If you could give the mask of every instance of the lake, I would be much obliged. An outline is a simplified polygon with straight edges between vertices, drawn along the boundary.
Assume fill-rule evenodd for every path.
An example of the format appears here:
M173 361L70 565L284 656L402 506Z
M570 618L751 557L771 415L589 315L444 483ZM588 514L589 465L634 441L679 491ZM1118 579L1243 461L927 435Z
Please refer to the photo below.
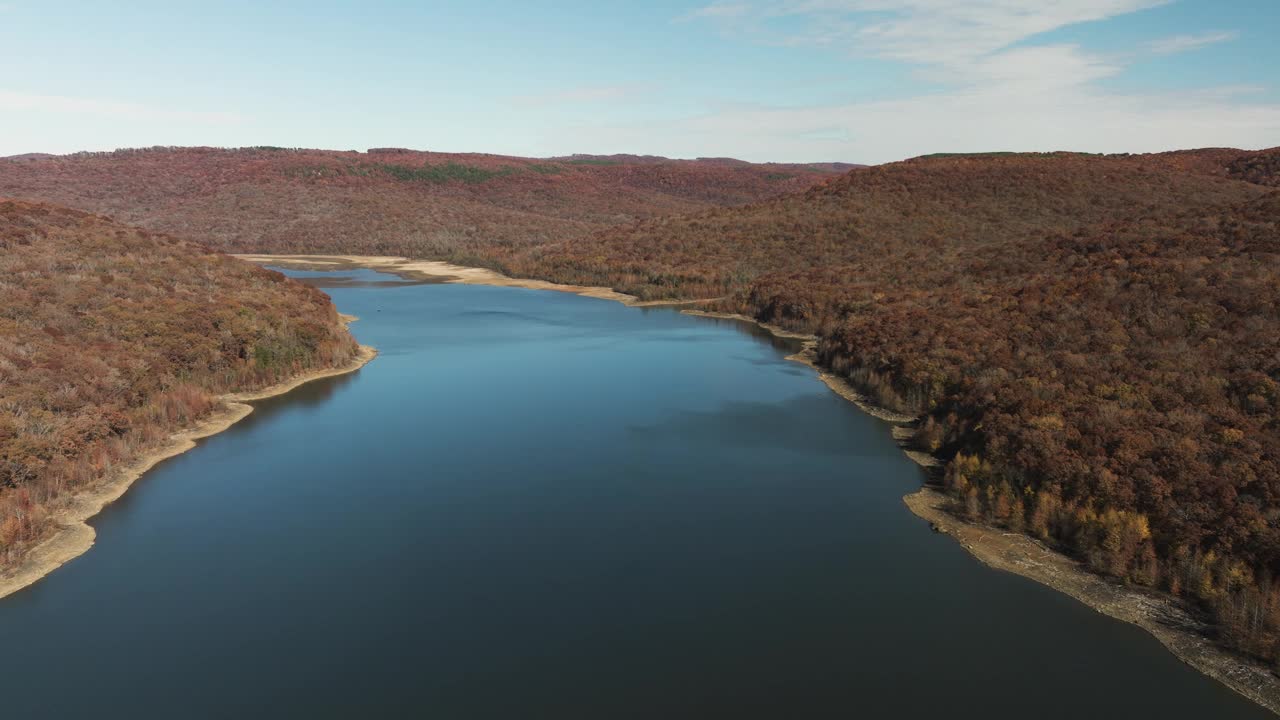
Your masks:
M1183 665L1147 634L1029 581L987 568L907 511L900 498L920 485L923 473L896 448L888 427L831 393L808 367L784 359L794 348L749 326L546 291L406 282L364 270L334 274L289 272L324 286L341 310L361 317L351 330L381 355L364 369L258 403L250 418L155 468L94 521L98 545L41 582L0 602L0 696L6 718L735 718L1267 718L1271 715Z

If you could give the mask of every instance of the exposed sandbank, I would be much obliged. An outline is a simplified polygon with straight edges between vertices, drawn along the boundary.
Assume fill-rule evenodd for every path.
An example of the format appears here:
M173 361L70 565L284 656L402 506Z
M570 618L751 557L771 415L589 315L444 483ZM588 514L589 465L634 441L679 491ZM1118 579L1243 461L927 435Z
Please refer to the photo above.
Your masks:
M250 414L254 408L245 403L283 394L314 380L350 373L362 367L376 356L376 349L361 345L357 356L345 366L306 372L282 383L256 391L227 394L220 397L221 407L192 427L171 435L166 442L116 469L106 478L84 492L75 493L61 501L50 517L56 528L53 533L31 550L18 565L0 576L0 599L27 587L90 549L95 542L96 532L87 522L106 506L121 497L139 477L161 461L187 451L196 446L196 441L223 431Z
M236 258L264 265L273 265L304 270L335 271L347 269L364 268L394 274L406 279L421 280L436 280L448 283L486 285L566 292L583 296L617 301L633 307L706 304L720 298L676 301L642 301L637 297L604 287L561 284L540 280L512 278L490 269L461 266L439 261L427 261L393 256L236 254Z
M1272 712L1280 715L1280 679L1265 666L1216 645L1209 639L1208 629L1174 598L1158 592L1120 585L1092 572L1070 558L1037 542L1033 538L965 521L948 511L948 497L927 485L903 498L908 508L938 531L951 535L976 558L988 566L1025 577L1070 596L1097 611L1147 630L1179 659ZM360 267L388 272L412 279L441 279L446 282L495 285L559 291L618 301L631 306L700 304L714 299L680 302L638 302L636 297L601 287L565 285L536 280L513 279L490 270L396 257L307 255L237 255L242 259L263 264L318 270L340 270ZM942 463L933 455L907 447L917 418L879 406L844 379L816 365L816 337L759 321L746 315L687 309L680 311L690 315L752 323L779 337L803 341L803 348L786 359L811 366L831 390L874 417L892 424L892 435L907 456L930 472L937 471Z

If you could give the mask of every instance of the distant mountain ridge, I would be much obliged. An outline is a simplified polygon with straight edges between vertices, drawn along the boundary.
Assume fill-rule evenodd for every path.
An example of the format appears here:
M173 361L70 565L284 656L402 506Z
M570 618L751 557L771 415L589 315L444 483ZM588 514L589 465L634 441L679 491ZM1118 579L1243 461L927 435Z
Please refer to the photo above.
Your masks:
M730 157L699 157L691 159L673 159L662 156L621 154L605 155L575 154L573 155L552 157L547 159L562 162L581 162L647 164L670 163L704 163L743 166L753 166L800 169L819 169L834 172L843 172L868 165L843 162L832 162L790 163L772 162L754 163Z
M21 154L8 156L0 156L0 160L12 160L16 161L29 160L35 160L56 157L55 155L46 153L25 153Z
M252 148L149 148L37 158L0 165L0 196L46 201L112 216L133 225L176 233L221 249L240 251L338 251L408 255L474 261L485 247L541 244L585 235L599 229L653 217L748 203L799 191L839 175L831 167L609 156L539 159L483 154L438 153L376 147L367 152L256 147Z

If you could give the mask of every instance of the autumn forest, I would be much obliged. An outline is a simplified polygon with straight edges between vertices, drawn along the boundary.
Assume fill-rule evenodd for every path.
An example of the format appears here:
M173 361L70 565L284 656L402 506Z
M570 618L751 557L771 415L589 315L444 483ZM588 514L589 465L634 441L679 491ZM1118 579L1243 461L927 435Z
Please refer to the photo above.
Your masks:
M103 217L40 203L0 200L0 565L13 563L51 530L50 513L108 474L216 409L218 394L268 386L305 370L343 365L356 354L356 346L326 295L285 277L169 236L123 225Z
M491 267L513 276L610 287L648 299L692 299L818 337L818 361L885 407L918 417L911 443L945 463L940 478L961 516L1034 537L1117 582L1170 592L1205 612L1221 642L1256 657L1280 663L1280 152L1215 149L1144 155L1030 154L928 157L879 166L755 165L733 161L584 156L540 160L383 150L358 153L262 149L157 149L0 161L0 196L23 199L0 205L0 553L12 561L40 535L46 505L205 411L218 391L268 384L302 368L341 364L356 348L323 294L222 255L219 251L399 255Z

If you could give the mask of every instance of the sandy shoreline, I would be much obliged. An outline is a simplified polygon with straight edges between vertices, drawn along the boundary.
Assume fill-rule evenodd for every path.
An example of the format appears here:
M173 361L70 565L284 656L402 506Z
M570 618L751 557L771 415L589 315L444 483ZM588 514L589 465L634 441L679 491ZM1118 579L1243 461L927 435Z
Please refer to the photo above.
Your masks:
M934 530L952 536L978 560L991 567L1025 577L1070 596L1097 611L1147 630L1180 660L1276 714L1280 714L1280 680L1265 666L1212 644L1205 627L1174 599L1156 592L1118 585L1082 567L1079 563L1025 536L965 521L947 511L947 497L928 485L902 498L912 513L927 521ZM240 255L236 256L257 263L318 270L340 270L360 267L389 272L411 279L443 279L447 282L494 285L559 291L618 301L630 306L695 304L713 301L673 302L638 302L636 297L601 287L562 285L545 281L513 279L490 270L396 257L308 255ZM933 455L906 447L913 425L919 418L880 407L845 380L816 365L816 336L787 330L744 315L685 309L684 314L752 323L779 337L803 341L802 349L786 359L812 366L827 387L865 412L894 426L891 434L909 458L931 472L941 465Z
M161 461L192 449L198 440L222 432L252 413L253 407L244 403L283 394L314 380L350 373L362 367L376 356L376 349L361 345L357 357L343 367L306 372L282 383L256 391L227 394L220 397L223 406L192 427L174 434L162 445L118 468L106 479L90 490L67 498L64 506L56 510L50 517L58 527L50 536L32 549L17 567L0 576L0 599L34 583L91 548L95 542L96 532L87 522L106 506L123 496L136 480Z
M236 258L259 264L287 267L302 270L335 271L363 268L394 274L406 279L417 280L437 280L448 283L484 285L556 291L615 301L634 307L694 305L711 302L720 298L678 301L642 301L637 297L599 286L568 285L539 280L513 278L489 269L461 266L439 261L426 261L394 256L234 254Z
M1214 645L1206 635L1204 625L1178 602L1165 594L1119 585L1083 568L1077 562L1020 533L1012 533L963 521L947 510L949 498L935 488L925 487L903 499L913 513L929 522L935 531L950 535L974 556L990 567L1020 575L1068 595L1110 617L1137 625L1152 634L1179 659L1274 713L1280 714L1280 683L1266 667Z

